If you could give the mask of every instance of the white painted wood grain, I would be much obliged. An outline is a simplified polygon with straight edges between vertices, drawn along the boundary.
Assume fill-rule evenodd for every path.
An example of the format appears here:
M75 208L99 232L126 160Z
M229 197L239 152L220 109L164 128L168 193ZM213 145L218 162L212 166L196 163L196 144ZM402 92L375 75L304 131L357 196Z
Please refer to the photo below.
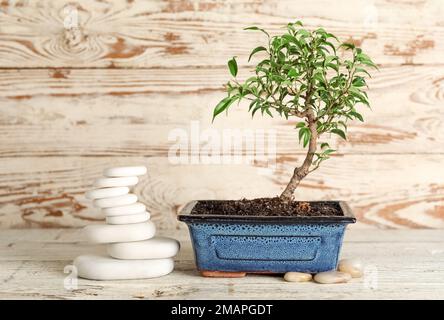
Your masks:
M396 2L385 0L370 2L364 0L339 2L334 8L328 0L304 1L283 0L261 1L216 1L200 0L135 1L45 0L29 0L24 6L21 1L2 1L0 13L1 21L0 27L1 67L156 67L218 65L225 65L227 58L236 55L243 58L265 38L259 33L253 34L242 29L255 23L275 34L280 32L282 26L295 19L302 19L308 28L323 27L336 34L344 41L351 41L363 47L380 64L443 63L438 52L443 51L444 45L442 18L444 10L440 1L406 1Z
M214 78L207 76L205 70L159 71L150 72L137 70L58 70L67 78L53 77L55 71L40 70L21 70L23 71L0 70L0 101L2 105L2 116L0 120L0 156L78 156L167 155L169 147L175 142L168 139L174 129L186 130L189 134L192 121L198 121L200 133L207 129L233 129L274 129L277 135L277 153L283 156L305 153L297 141L297 133L294 127L296 121L257 116L252 120L245 104L231 107L228 117L221 116L211 124L212 109L224 95L222 91L226 70L219 69L214 72ZM329 141L340 154L395 153L421 154L444 153L444 131L440 129L444 124L444 112L442 106L444 99L444 69L427 66L405 66L393 68L383 68L370 83L371 89L369 93L372 103L372 110L359 106L365 118L365 124L358 121L350 123L348 141L339 140L336 136L326 135L322 140ZM184 81L188 74L192 78Z

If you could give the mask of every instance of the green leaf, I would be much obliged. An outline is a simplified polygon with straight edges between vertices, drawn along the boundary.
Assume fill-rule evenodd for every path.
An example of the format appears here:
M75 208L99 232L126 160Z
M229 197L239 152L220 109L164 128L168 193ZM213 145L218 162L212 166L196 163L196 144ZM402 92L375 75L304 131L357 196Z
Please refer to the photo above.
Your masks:
M301 30L298 30L296 34L301 36L302 38L309 37L311 35L309 31L308 33L308 31L304 29L299 29Z
M257 47L251 52L251 53L248 59L248 63L249 62L252 56L258 52L263 51L267 51L267 49L265 47L261 46Z
M293 68L289 70L287 75L291 78L295 78L299 75L296 69L294 68Z
M256 103L258 104L253 108L252 115L253 118L255 114L255 113L262 108L261 104L260 103Z
M336 48L332 43L328 41L324 41L324 44L328 46L332 49L335 54L336 54Z
M378 70L379 70L378 66L371 61L369 60L362 60L364 61L360 61L360 63L374 68Z
M292 35L288 34L284 34L282 37L283 39L289 43L294 44L297 48L297 49L301 50L302 48L301 43L297 38Z
M284 34L283 36L282 34L282 39L286 40L288 42L298 42L296 38L293 35L289 34Z
M367 60L371 61L370 57L367 55L361 52L363 51L361 49L356 55L356 57L357 61L366 60Z
M328 38L333 38L337 41L339 42L339 39L334 35L330 33L327 33L326 36Z
M362 103L370 107L370 105L366 97L366 93L364 92L358 91L360 90L352 86L349 90L351 96L354 97L357 101Z
M233 102L239 98L238 96L233 96L231 97L227 97L223 99L218 103L214 109L213 113L213 117L212 122L214 122L215 117L221 113L229 107Z
M322 74L318 72L316 73L311 77L315 80L317 80L321 83L325 83L323 74Z
M336 151L337 150L332 149L328 149L323 152L324 155L328 155Z
M237 57L233 57L232 59L228 61L228 67L230 72L233 77L236 77L238 70L238 68L237 63L235 59Z
M319 28L315 30L316 33L321 35L325 35L328 33L324 30L326 29L320 28Z
M254 105L258 103L258 99L256 99L252 101L249 106L248 111L252 111L250 110L252 109Z
M274 81L278 83L280 83L286 80L281 76L279 75L273 75L272 74L271 79Z
M310 132L309 128L305 127L301 127L299 131L299 141L303 140L303 146L306 147L309 142L311 136L311 132Z
M323 46L319 46L317 49L317 53L323 56L324 57L326 57L327 54L331 54L331 52L327 48Z
M345 140L346 140L346 136L343 130L339 129L332 129L330 132L335 134L338 135Z
M320 146L322 150L323 149L327 147L329 147L329 144L325 142L320 144L322 145Z
M361 52L356 55L356 60L362 64L373 67L373 68L378 69L378 68L370 58L369 56Z
M285 62L285 58L286 58L284 53L281 51L279 51L277 55L278 57L278 63L282 64L283 63Z
M257 77L255 76L253 76L251 77L246 80L245 79L245 84L249 84L250 85L256 82L258 82Z
M345 122L343 121L338 121L338 125L339 124L343 127L346 132L347 130L347 126Z
M303 145L304 149L308 144L310 140L311 134L311 133L308 129L307 132L304 136Z
M305 122L299 122L296 126L296 128L300 128L305 127Z
M305 134L306 130L306 128L302 127L299 131L299 135L298 136L300 142L301 140Z
M339 67L338 65L331 63L329 63L325 66L332 69L338 72L339 71Z
M337 61L338 59L338 57L333 55L329 56L327 56L324 61L324 64L332 63L333 61Z
M247 30L260 31L267 35L267 37L271 37L270 36L264 29L259 28L255 26L251 26L251 27L244 28L244 30Z
M263 60L257 64L258 67L269 66L271 62L269 59L265 59Z
M355 70L356 75L358 73L364 73L370 77L371 79L371 76L369 72L363 68L359 67L356 67Z
M354 117L358 119L359 121L364 122L363 116L359 113L355 111L350 111L349 114Z
M351 43L343 43L338 47L344 48L348 50L353 50L355 49L355 45Z
M366 86L366 82L365 82L364 78L360 77L361 76L357 76L353 79L352 84L355 87L362 87Z
M279 111L281 116L282 116L282 113L286 119L287 121L289 117L288 110L282 110L284 111Z

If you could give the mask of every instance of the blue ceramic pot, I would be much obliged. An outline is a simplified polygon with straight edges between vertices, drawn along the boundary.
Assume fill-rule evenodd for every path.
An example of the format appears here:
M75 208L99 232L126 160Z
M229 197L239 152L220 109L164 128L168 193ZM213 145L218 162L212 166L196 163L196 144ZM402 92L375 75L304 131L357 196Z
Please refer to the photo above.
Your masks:
M189 227L197 268L205 276L242 276L246 273L283 273L291 271L314 273L336 269L345 229L347 224L357 221L348 206L345 202L336 202L342 210L342 216L295 217L245 216L220 215L216 213L209 215L202 215L192 214L192 210L198 202L193 200L180 213L179 220L186 222Z

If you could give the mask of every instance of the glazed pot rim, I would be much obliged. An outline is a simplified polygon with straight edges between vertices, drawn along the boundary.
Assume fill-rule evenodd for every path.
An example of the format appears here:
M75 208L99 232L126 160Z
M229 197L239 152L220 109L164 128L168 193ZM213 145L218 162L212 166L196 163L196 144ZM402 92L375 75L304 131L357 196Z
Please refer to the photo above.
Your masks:
M356 219L349 205L344 201L306 201L310 203L321 202L334 203L338 203L341 209L343 215L339 216L281 216L239 215L202 214L191 214L192 211L196 204L202 201L221 201L219 200L196 200L188 203L180 212L178 216L178 220L185 222L199 222L203 223L210 222L221 222L225 223L234 222L265 223L284 223L305 224L314 223L318 224L325 223L355 223Z

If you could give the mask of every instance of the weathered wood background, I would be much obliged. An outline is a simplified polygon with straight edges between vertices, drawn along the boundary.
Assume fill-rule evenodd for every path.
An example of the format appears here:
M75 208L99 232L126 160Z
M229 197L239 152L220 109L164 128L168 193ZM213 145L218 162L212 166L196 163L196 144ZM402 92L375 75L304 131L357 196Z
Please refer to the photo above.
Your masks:
M168 134L175 128L188 129L191 121L197 120L202 128L211 127L211 108L223 96L222 85L229 78L225 62L235 54L241 64L240 74L246 74L248 69L246 62L249 51L264 40L261 35L241 30L246 26L257 24L275 33L290 20L302 19L309 28L321 26L340 36L363 47L382 69L370 81L373 112L365 111L366 124L356 123L349 128L349 143L330 138L339 152L319 170L305 180L297 194L298 199L343 199L349 201L363 227L402 228L444 228L444 3L440 1L411 0L341 1L220 0L72 1L59 0L43 1L2 0L0 8L0 228L43 227L77 227L103 219L82 195L106 165L145 163L151 173L134 190L148 206L160 227L176 227L176 212L189 200L200 198L234 198L276 195L283 187L294 165L301 160L303 150L298 145L293 125L284 121L257 118L252 122L242 106L233 108L228 116L216 120L215 128L274 128L278 131L276 175L257 174L260 165L172 165L167 158L169 147Z

